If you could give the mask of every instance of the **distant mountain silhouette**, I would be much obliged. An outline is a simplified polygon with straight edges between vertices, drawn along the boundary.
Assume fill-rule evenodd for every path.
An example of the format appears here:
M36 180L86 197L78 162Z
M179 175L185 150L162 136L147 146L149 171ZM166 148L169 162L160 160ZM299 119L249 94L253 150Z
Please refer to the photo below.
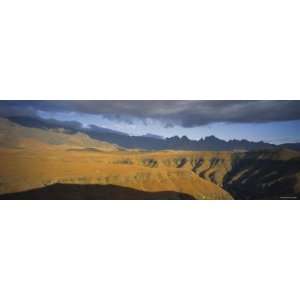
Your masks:
M128 134L118 131L107 128L101 127L94 125L88 125L90 126L86 129L84 130L89 131L90 131L102 133L106 133L119 135L124 136L129 136Z
M147 133L147 134L141 136L144 137L153 138L160 139L164 139L164 137L159 135Z
M29 199L34 200L75 200L143 200L156 200L160 199L165 200L192 200L194 199L191 195L170 191L148 192L131 188L114 185L103 185L87 184L83 185L79 184L60 184L58 183L45 187L22 192L0 195L0 199L15 200L25 200Z
M75 133L79 132L84 133L94 139L111 143L130 149L159 150L180 150L203 151L232 151L236 150L247 151L266 149L287 148L295 150L300 150L300 143L294 143L279 145L268 143L262 141L258 142L252 142L244 139L240 140L232 139L234 140L227 141L220 139L212 135L198 140L192 140L185 136L180 137L176 136L164 139L160 136L153 134L148 134L141 136L131 136L125 133L93 125L86 128L79 125L78 122L68 122L58 121L51 119L46 120L29 117L10 117L8 119L14 122L27 127L32 127L46 129L63 128L70 133Z
M24 116L12 116L7 118L10 121L16 123L25 127L43 129L58 129L62 128L66 130L69 133L75 133L79 131L81 127L81 123L74 121L65 121L67 122L60 121L53 119L48 119L36 118Z
M281 144L280 147L289 149L297 151L300 151L300 143L287 143L285 144Z

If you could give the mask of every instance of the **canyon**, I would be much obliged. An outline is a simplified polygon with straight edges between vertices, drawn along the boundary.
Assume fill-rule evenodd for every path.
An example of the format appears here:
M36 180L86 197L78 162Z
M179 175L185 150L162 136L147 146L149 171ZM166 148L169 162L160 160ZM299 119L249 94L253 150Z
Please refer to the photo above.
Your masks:
M22 126L3 118L0 122L0 199L204 199L294 199L300 197L300 152L286 148L265 149L250 151L190 151L174 150L148 151L141 149L128 149L118 145L94 139L83 133L69 133L64 130L32 128Z

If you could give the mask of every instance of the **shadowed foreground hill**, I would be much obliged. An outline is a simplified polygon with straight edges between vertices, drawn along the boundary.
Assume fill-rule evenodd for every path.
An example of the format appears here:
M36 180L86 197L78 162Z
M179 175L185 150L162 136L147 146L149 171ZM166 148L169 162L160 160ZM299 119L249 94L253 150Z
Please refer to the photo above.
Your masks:
M149 192L126 187L124 187L113 185L99 185L91 184L87 185L75 184L54 184L49 186L42 188L16 193L0 195L0 199L14 199L25 200L29 199L34 200L53 200L58 199L65 200L69 200L73 199L78 200L103 200L107 199L122 200L137 200L141 199L146 200L155 200L159 199L166 200L190 200L195 198L188 194L171 191Z

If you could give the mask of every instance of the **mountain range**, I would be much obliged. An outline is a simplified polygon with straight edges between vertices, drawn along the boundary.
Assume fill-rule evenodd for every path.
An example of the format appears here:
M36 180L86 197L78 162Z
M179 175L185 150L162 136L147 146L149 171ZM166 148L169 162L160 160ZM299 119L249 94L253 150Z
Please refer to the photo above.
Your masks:
M244 139L239 141L235 139L227 141L218 138L212 135L198 140L192 140L185 136L175 136L168 138L164 138L158 135L150 133L142 136L132 136L122 132L94 125L90 125L89 127L83 127L79 122L67 121L65 122L52 119L47 119L18 116L7 117L11 121L26 127L45 129L62 129L71 134L82 133L94 139L113 144L129 149L139 149L155 151L160 150L179 150L202 151L250 151L264 149L269 149L286 148L294 150L300 150L300 143L289 143L277 145L261 141L257 142L249 141Z
M191 141L186 137L165 139L155 136L132 137L128 135L96 126L85 128L70 123L57 125L53 119L47 124L40 120L22 119L26 126L4 118L0 118L0 199L139 199L288 199L298 199L300 195L300 152L268 144L253 143L246 141L225 142L212 136L198 141ZM157 146L165 145L169 146L173 144L171 150L157 151L147 151L139 149L130 149L120 146L121 142L138 141L147 141L146 146L150 147L152 141ZM189 148L192 144L213 149L236 146L235 151L188 151L174 150L175 146ZM101 135L115 138L118 143L112 143L99 139ZM246 151L241 148L254 146L264 148ZM270 146L269 150L263 147Z

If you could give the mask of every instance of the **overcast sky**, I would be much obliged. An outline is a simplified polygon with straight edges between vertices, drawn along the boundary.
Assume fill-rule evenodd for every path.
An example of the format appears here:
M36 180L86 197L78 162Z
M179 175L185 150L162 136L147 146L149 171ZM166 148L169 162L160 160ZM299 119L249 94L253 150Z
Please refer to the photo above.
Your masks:
M84 127L91 124L122 131L134 135L140 135L148 133L156 134L167 137L176 135L180 136L185 135L193 139L197 139L210 135L214 135L225 140L234 139L246 139L254 141L261 140L274 143L295 142L300 142L300 101L186 101L69 101L0 101L0 116L11 116L22 115L34 117L50 118L62 121L79 121Z

